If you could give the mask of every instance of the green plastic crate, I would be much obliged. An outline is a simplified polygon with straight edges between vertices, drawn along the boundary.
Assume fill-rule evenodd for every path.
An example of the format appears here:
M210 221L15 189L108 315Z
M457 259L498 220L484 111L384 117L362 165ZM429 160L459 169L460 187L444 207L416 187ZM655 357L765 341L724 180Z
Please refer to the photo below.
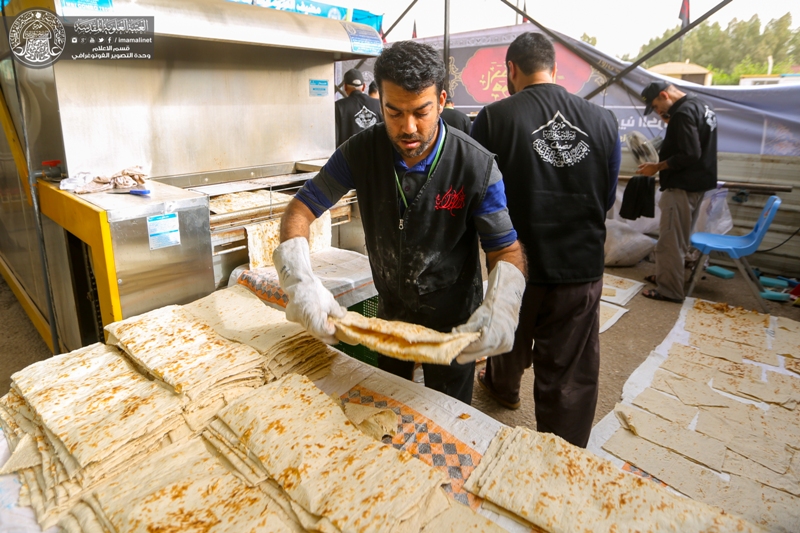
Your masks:
M362 345L355 345L355 346L340 342L334 347L356 359L372 366L377 366L378 353L371 350ZM373 317L377 316L378 304L378 295L375 296L353 305L348 308L349 311L356 312L366 317Z

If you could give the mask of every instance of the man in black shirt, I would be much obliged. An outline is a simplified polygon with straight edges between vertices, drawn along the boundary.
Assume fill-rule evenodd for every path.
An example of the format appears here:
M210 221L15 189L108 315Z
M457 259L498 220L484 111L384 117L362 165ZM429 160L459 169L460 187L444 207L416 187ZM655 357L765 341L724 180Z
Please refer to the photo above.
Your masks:
M363 75L358 69L350 69L344 75L344 90L348 97L335 101L336 146L339 146L352 136L382 121L380 102L364 93L366 86Z
M446 98L445 105L441 114L442 119L449 125L460 130L469 135L471 127L471 122L468 116L460 111L456 110L453 103L452 97L448 94Z
M523 33L509 46L506 56L510 97L489 105L480 112L473 123L472 136L496 155L506 188L509 212L527 256L529 275L512 352L488 359L485 373L478 376L479 382L500 404L512 409L520 407L519 394L523 372L533 364L535 411L538 431L553 433L578 446L587 446L598 395L599 357L599 310L604 264L605 213L614 204L621 152L617 121L613 113L572 94L554 82L556 69L554 46L542 33Z
M715 189L717 182L717 117L711 106L694 95L688 95L667 82L653 82L643 90L642 99L646 103L645 116L654 110L669 123L659 153L659 163L648 163L640 165L638 172L649 177L660 172L660 188L662 193L659 205L661 212L659 238L656 247L656 272L654 276L648 276L647 280L656 284L657 288L643 291L644 297L673 302L682 302L685 297L684 261L690 246L690 237L705 191Z

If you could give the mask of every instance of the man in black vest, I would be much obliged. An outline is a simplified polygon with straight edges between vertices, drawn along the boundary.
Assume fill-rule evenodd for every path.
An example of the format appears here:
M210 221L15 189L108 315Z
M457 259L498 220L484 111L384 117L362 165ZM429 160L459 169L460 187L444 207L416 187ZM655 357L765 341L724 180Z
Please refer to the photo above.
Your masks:
M656 284L657 288L643 291L643 296L653 299L674 302L683 302L685 295L684 263L690 247L691 232L698 215L704 192L715 188L717 183L717 117L712 107L694 95L688 95L669 83L661 81L649 84L642 93L642 98L646 105L645 116L654 110L669 123L664 140L659 150L659 163L648 163L640 165L637 172L650 177L659 172L662 195L659 204L661 211L658 240L656 246L656 274L645 279Z
M516 38L506 53L508 91L512 96L483 108L473 123L472 136L497 156L506 187L509 212L527 256L529 274L513 351L488 360L485 373L478 375L479 383L502 405L515 410L520 404L519 393L523 372L533 364L535 411L538 431L553 433L576 445L585 448L591 430L598 393L599 355L599 310L604 264L605 214L614 204L621 153L617 121L612 113L570 93L554 82L556 69L554 47L545 36L528 32Z
M455 109L453 101L449 94L448 94L445 101L445 106L442 112L442 118L446 124L460 130L469 135L471 127L471 121L468 116L459 110Z
M336 145L339 146L352 136L381 121L381 111L379 102L365 93L366 86L363 74L358 69L350 69L344 75L344 89L347 96L335 102Z
M281 224L281 242L273 256L282 288L290 299L286 309L287 320L297 321L322 340L333 344L335 329L329 317L341 317L345 311L312 273L307 240L310 224L351 188L357 192L374 283L379 295L378 317L421 325L439 331L481 331L481 338L466 348L452 365L423 364L425 385L470 404L472 396L475 359L509 351L513 342L525 280L524 256L507 212L502 178L492 154L460 131L446 126L439 116L446 97L442 88L446 69L439 53L428 45L405 40L385 49L374 65L385 121L352 137L339 148L315 178L311 179L288 205ZM378 367L412 380L414 363L380 355ZM488 290L484 298L478 242L486 252L490 271Z

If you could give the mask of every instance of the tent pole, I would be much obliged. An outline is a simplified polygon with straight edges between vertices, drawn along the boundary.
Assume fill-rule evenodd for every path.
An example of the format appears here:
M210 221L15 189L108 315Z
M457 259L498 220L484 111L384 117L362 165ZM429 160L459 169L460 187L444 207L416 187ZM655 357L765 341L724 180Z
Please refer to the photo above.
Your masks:
M580 57L607 78L615 76L610 70L606 68L593 58L561 37L532 18L525 11L521 10L512 4L507 0L499 0L503 3L521 15L525 19L534 25L549 37ZM639 100L641 96L635 91L623 83L620 82L624 90Z
M405 16L419 0L412 0L408 7L404 11L386 32L384 32L384 38L389 35L389 34ZM337 85L336 90L344 96L346 96L342 88L344 84L343 81ZM361 59L354 68L358 69L365 63L367 59Z
M609 86L622 78L652 56L656 54L679 38L682 39L683 35L704 21L719 10L728 4L733 0L723 0L716 6L710 10L701 17L678 32L649 52L642 56L616 75L609 79L602 85L592 91L592 92L584 98L588 100L604 90Z
M443 88L449 95L450 91L450 64L449 60L450 56L450 35L449 31L450 21L450 0L444 0L444 41L443 58L446 71Z

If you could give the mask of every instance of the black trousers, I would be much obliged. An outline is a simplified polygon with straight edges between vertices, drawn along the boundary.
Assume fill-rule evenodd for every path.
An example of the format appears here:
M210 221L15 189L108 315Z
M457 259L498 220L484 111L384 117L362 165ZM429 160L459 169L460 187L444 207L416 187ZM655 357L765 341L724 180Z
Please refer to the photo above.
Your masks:
M471 404L473 391L475 362L462 365L454 361L450 365L422 364L425 386L453 397L467 404ZM414 362L401 360L378 354L378 367L390 373L409 380L413 380Z
M591 283L569 284L527 285L521 308L520 319L512 352L487 359L485 381L495 392L512 402L518 402L522 376L525 370L533 364L535 413L538 431L552 433L579 447L586 447L589 438L597 404L599 369L599 308L603 279Z

